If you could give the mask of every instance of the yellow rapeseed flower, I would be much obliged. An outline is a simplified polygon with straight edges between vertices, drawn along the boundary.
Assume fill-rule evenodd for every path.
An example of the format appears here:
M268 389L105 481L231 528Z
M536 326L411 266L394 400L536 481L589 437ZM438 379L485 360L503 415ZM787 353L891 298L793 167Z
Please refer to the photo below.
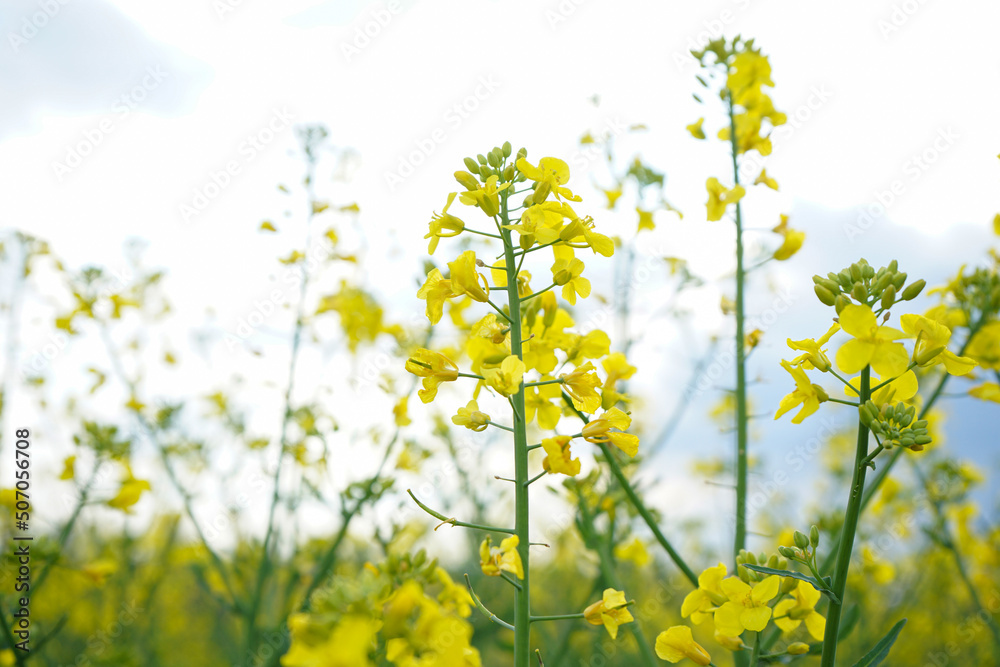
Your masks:
M707 651L699 644L693 640L692 631L688 626L673 626L658 635L655 644L655 650L658 657L672 663L676 663L686 658L691 660L698 665L704 666L711 664L711 658Z

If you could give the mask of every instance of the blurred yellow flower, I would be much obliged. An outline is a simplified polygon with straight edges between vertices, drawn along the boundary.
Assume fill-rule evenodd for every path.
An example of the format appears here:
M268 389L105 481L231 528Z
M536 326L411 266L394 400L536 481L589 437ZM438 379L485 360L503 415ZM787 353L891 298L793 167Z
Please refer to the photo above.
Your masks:
M501 571L505 571L515 575L519 580L524 578L523 564L517 548L519 544L519 539L517 535L513 535L501 541L500 547L492 547L492 539L488 534L481 544L480 549L481 566L483 573L489 576L500 576Z
M602 600L589 605L584 612L585 619L592 625L604 625L612 638L616 638L619 626L634 620L627 608L627 603L624 593L608 587L603 593Z
M571 451L571 437L563 435L541 440L541 445L546 454L542 462L543 470L553 474L563 474L569 476L574 476L580 473L581 465L579 459L573 459Z
M740 185L736 185L731 189L727 189L714 177L707 179L706 186L709 194L709 198L707 204L707 219L710 221L716 221L721 220L726 211L727 205L737 203L745 195L745 189Z
M688 626L673 626L658 635L655 644L655 650L658 657L672 663L676 663L686 658L691 660L698 665L704 666L711 664L711 658L707 651L699 644L693 640L692 631Z

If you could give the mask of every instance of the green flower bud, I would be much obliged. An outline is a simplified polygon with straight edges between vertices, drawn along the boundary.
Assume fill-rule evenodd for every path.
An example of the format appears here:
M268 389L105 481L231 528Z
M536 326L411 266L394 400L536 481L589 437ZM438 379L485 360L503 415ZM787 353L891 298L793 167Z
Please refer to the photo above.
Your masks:
M841 285L844 290L849 291L851 290L855 281L852 277L849 269L843 269L838 275L837 280Z
M889 264L886 270L890 273L896 273L898 269L898 261L894 259Z
M512 152L512 147L509 141L506 141L502 146L502 153L505 158L510 156Z
M867 299L868 295L868 291L865 287L861 282L856 282L853 287L851 291L851 295L854 299L860 303L865 303Z
M897 291L901 290L906 281L907 273L897 273L894 277L892 281L892 285L896 288Z
M740 579L749 584L750 582L750 571L743 565L737 565L737 573Z
M836 301L837 295L833 292L824 286L816 283L814 290L819 300L824 304L828 306L833 306Z
M902 300L911 300L917 297L922 291L926 284L925 280L921 279L907 286L902 295Z
M766 566L772 569L777 569L779 558L777 554L772 554L767 560Z
M746 557L746 562L750 564L757 565L758 561L756 555L751 552L747 552Z
M864 280L870 280L875 277L875 271L873 267L867 264L862 267L862 275Z
M791 577L782 577L779 590L779 593L783 595L792 593L798 587L799 580Z
M505 181L512 181L515 176L515 168L513 164L508 164L504 169L503 173L503 177Z
M859 406L859 419L864 426L870 429L872 428L873 419L871 414L866 408L866 406Z
M813 548L818 547L820 539L820 534L818 526L812 525L810 529L810 543Z
M918 445L926 445L932 443L932 438L927 435L919 435L914 438L914 442Z
M839 314L846 306L850 304L850 300L842 294L837 296L834 305L837 313Z
M810 543L809 538L805 534L801 532L796 530L793 535L794 542L797 547L804 550L808 548Z
M891 284L882 292L881 301L882 309L889 309L895 303L896 291L895 287Z
M469 157L465 157L463 161L469 172L479 175L479 165L476 161Z
M499 167L501 161L498 159L495 151L490 151L487 155L487 160L488 164L492 167Z
M853 263L849 268L849 271L852 281L856 283L861 281L863 278L863 271L861 266L857 263Z
M476 158L478 161L480 165L487 165L488 163L487 157L481 154L477 154Z
M821 278L818 283L829 290L833 293L837 294L841 292L839 284L835 281L827 279Z
M791 548L787 546L778 546L778 553L784 557L788 559L795 559L795 551Z

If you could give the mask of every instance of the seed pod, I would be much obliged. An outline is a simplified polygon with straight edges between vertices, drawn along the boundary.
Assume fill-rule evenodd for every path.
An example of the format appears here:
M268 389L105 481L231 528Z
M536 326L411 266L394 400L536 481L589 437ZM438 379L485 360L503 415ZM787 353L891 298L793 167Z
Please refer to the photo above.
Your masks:
M902 299L907 301L916 298L922 291L926 284L925 280L921 279L908 285L902 293Z
M896 290L894 286L890 284L882 293L881 302L883 309L889 309L895 302Z

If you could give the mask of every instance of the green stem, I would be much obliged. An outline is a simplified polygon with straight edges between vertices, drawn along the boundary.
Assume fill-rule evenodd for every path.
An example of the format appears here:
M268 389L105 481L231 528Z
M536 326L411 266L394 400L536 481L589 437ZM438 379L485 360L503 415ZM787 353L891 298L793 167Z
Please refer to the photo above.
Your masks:
M887 462L872 480L865 492L861 502L862 513L867 507L906 449L898 446L893 452ZM917 419L924 419L941 395L950 377L948 373L944 372L936 387L919 412ZM970 329L969 333L956 355L963 357L971 341L985 322L985 317L981 317ZM824 559L820 570L828 573L833 565L834 554L839 546L839 536L831 546L831 550Z
M417 505L426 512L439 520L452 526L469 528L491 532L495 532L509 534L516 534L516 531L508 528L459 521L452 517L448 517L432 509L417 499L409 488L407 492Z
M746 512L748 469L747 445L748 433L746 379L746 358L744 328L745 321L744 284L745 274L744 267L741 205L736 201L735 210L736 244L736 289L735 302L736 332L735 336L736 354L736 420L737 440L736 463L736 520L734 546L734 556L746 547ZM734 186L739 186L738 151L734 107L732 91L728 91L728 112L730 124L730 139Z
M531 616L531 622L539 622L563 620L576 619L582 619L586 617L581 611L580 613L565 614L561 615L541 616Z
M522 303L527 301L548 291L557 286L557 283L552 283L552 284L543 289L526 296L522 299Z
M528 446L526 434L525 411L525 390L522 382L517 392L510 397L513 412L515 481L515 533L519 538L518 551L522 562L524 575L521 589L515 591L514 644L514 667L528 667L530 663L530 558L528 466ZM504 194L501 201L501 232L503 237L509 313L511 354L523 360L522 347L522 332L516 266L511 231L505 227L509 224L508 195Z
M845 594L848 574L861 508L867 466L864 461L868 457L869 429L859 421L852 485L841 535L832 589L839 602L830 601L825 630L821 667L835 667L841 615L845 600ZM866 366L862 371L860 381L859 401L863 403L870 398L870 367Z
M578 505L582 520L581 525L584 529L584 540L588 547L594 550L598 557L601 574L607 586L619 590L623 590L617 575L610 540L601 539L597 534L594 518L583 495L579 495ZM659 663L639 624L639 618L625 625L635 638L644 662L649 667L658 667Z
M668 554L671 559L694 587L698 588L698 577L662 533L655 519L638 496L633 487L625 475L613 453L608 447L606 443L597 443L601 449L612 473L626 494L633 506L653 533L655 538ZM589 419L581 412L574 407L571 399L564 391L563 399L584 423L588 423Z

